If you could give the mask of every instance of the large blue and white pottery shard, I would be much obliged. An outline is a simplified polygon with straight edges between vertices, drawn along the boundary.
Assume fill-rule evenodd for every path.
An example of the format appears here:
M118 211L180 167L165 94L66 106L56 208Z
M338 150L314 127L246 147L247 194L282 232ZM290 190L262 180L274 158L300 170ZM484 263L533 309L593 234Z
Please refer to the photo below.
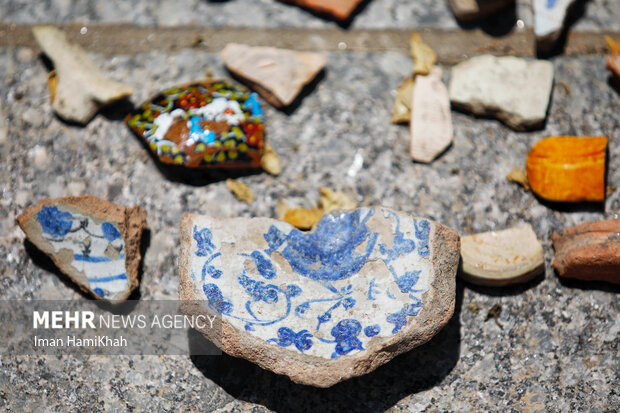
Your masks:
M353 211L326 215L311 233L301 232L285 222L264 218L243 218L221 219L187 213L181 222L180 297L184 302L183 308L187 315L221 315L222 329L201 328L202 333L231 355L245 358L276 373L288 375L294 382L325 388L343 380L370 372L399 354L426 342L444 326L453 314L455 295L455 277L459 259L459 237L455 231L435 222L382 208L363 208Z

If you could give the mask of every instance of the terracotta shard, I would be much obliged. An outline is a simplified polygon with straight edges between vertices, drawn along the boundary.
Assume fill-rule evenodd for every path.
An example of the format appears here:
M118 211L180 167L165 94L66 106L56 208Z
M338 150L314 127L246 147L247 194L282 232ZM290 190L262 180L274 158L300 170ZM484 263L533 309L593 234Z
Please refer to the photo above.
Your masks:
M426 76L417 76L413 89L411 125L411 141L410 152L412 159L421 162L431 162L447 148L452 143L453 135L449 96L446 88L441 80L442 72L440 68L434 67L430 75Z
M126 300L133 290L138 287L138 269L141 258L140 249L141 234L146 227L146 211L140 207L124 207L90 196L85 196L45 199L25 210L17 219L19 225L26 235L27 239L52 259L59 269L67 275L83 290L91 294L96 298L116 302Z
M243 202L250 204L254 201L254 194L248 186L243 183L230 178L226 180L226 184L228 188L234 195L237 199Z
M544 267L544 260L543 249L531 226L529 224L500 231L494 231L461 237L462 277L476 284L490 286L500 286L526 282L543 271Z
M241 44L230 43L222 50L221 55L228 69L250 87L255 90L270 103L279 108L289 106L303 89L324 67L326 63L326 57L320 54L282 49L270 47L253 47Z
M540 197L553 202L601 202L605 200L605 162L608 137L564 137L552 137L543 139L533 146L527 159L526 168L528 181L533 191Z
M258 95L237 84L222 79L212 79L167 89L141 105L138 109L126 118L126 124L143 140L162 163L183 166L190 168L260 168L264 145L264 118Z
M114 101L128 97L132 94L133 88L107 78L93 65L85 52L79 46L69 43L64 33L55 27L47 26L33 27L33 34L44 53L52 60L56 73L50 77L49 82L53 111L62 118L68 121L84 124L89 122L101 107Z
M437 223L386 209L362 209L325 215L313 232L304 233L283 222L265 218L246 218L224 219L188 214L181 221L181 254L179 262L181 308L188 315L219 316L222 320L222 329L201 328L201 332L228 354L244 358L278 374L288 375L295 383L320 387L329 387L343 380L368 373L398 355L430 340L452 318L455 302L455 276L459 259L459 238L456 232Z
M481 18L491 14L501 9L514 4L516 0L449 0L449 4L454 14L458 20L465 21L469 21Z
M532 61L512 56L502 57L497 57L489 55L481 55L458 64L452 68L452 75L449 88L451 102L456 107L473 113L477 115L496 117L515 130L527 130L543 127L546 116L553 84L553 66L550 61L538 60Z
M560 276L588 281L603 281L620 284L620 219L609 220L592 222L581 224L551 235L555 251L554 266Z
M282 168L281 164L280 159L277 153L269 144L264 144L264 151L263 155L261 159L261 165L264 170L269 173L276 176L282 172Z
M309 9L317 13L330 15L341 21L347 21L358 6L363 0L279 0L286 3L294 4L301 7Z

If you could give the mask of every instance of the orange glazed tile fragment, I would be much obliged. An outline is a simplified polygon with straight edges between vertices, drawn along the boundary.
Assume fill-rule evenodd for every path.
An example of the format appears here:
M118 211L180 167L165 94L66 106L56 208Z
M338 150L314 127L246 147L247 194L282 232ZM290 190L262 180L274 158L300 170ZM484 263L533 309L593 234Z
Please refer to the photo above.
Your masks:
M553 202L602 202L605 198L605 167L606 149L608 141L607 137L562 137L547 137L534 145L530 151L526 165L528 180L533 191L540 197Z

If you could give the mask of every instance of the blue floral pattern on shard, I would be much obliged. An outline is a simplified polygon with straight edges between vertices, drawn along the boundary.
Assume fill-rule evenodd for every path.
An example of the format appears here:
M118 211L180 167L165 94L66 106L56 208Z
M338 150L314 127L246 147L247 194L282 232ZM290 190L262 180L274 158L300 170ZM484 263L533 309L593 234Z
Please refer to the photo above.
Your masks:
M225 319L270 343L304 353L329 358L336 358L364 350L369 340L399 333L423 307L422 295L429 287L432 268L430 257L431 224L428 220L411 218L386 209L363 209L324 216L314 232L303 232L279 222L269 226L262 234L263 241L252 241L251 246L239 247L240 242L226 241L227 233L223 227L214 223L193 225L194 243L192 273L195 282L201 286L210 308L223 315ZM229 265L225 271L221 265L224 258Z
M124 248L124 242L118 227L115 223L100 220L86 214L79 213L60 204L43 206L36 216L37 221L41 226L43 238L50 243L55 253L65 249L72 251L73 259L70 264L77 271L85 275L90 289L99 297L113 300L125 293L129 287L129 282L125 271Z

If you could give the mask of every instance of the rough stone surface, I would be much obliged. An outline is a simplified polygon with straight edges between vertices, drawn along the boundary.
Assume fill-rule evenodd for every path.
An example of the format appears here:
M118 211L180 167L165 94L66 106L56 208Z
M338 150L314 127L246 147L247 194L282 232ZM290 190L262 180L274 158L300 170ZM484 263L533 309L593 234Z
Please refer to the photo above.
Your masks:
M568 11L576 1L574 0L532 0L534 17L534 32L537 39L537 46L539 50L546 51L552 49L562 33Z
M270 47L251 47L246 45L230 43L221 52L222 58L228 69L236 76L240 78L252 88L258 91L268 102L277 107L285 107L292 103L306 84L313 80L326 64L326 58L321 54L289 50Z
M142 233L146 226L146 211L139 207L127 208L90 196L85 196L61 198L53 200L45 199L30 207L16 218L29 241L49 256L62 272L68 275L80 288L97 298L117 302L127 299L133 290L138 287L138 268L141 260L140 245Z
M449 0L450 7L456 18L463 21L468 21L478 19L484 17L510 5L514 5L515 1L513 0Z
M563 277L579 279L587 281L606 281L620 285L620 218L611 220L590 222L568 228L558 233L553 233L551 237L555 251L555 257L553 264L559 275Z
M58 29L50 26L42 26L33 28L33 34L44 52L54 64L55 73L54 84L52 91L52 106L55 112L65 120L84 124L90 121L100 108L115 101L130 96L133 92L132 87L107 78L94 66L86 54L79 46L70 44L67 40L65 34Z
M510 56L506 57L496 57L489 55L482 55L470 59L453 67L449 90L451 102L457 107L477 115L497 117L509 126L516 130L525 130L541 128L545 120L553 86L554 71L553 66L550 62L541 60L530 61L520 58Z
M290 3L313 10L315 12L323 14L328 14L341 21L346 21L351 15L362 1L363 0L279 0L286 3Z
M544 260L543 249L534 232L531 225L527 224L499 231L492 231L473 235L463 236L461 242L462 276L469 281L480 285L501 286L525 282L540 274L544 269Z
M250 205L236 201L223 180L173 181L150 158L143 145L118 118L98 116L84 129L57 120L46 102L45 68L31 49L0 49L0 99L8 125L8 137L0 152L0 296L4 299L81 299L80 294L50 272L31 249L24 248L24 237L14 218L33 200L68 195L70 184L83 184L85 191L122 205L140 205L147 210L150 234L140 286L141 300L178 298L179 221L186 211L221 217L274 217L279 198L309 207L316 204L321 186L352 193L362 206L384 206L441 222L463 234L484 232L530 222L545 250L545 277L524 285L489 289L457 281L455 315L430 342L400 356L371 373L324 389L302 386L235 357L136 356L1 357L0 410L161 411L187 410L328 412L550 410L613 411L620 401L616 386L620 302L611 287L554 276L550 232L584 222L614 217L620 209L620 191L612 192L601 209L551 209L504 177L514 166L523 164L532 145L544 137L565 134L610 136L608 183L620 183L620 96L608 84L604 56L559 57L552 59L558 82L565 82L572 92L570 97L562 87L555 88L544 131L517 133L498 122L453 112L454 147L430 166L410 161L408 127L389 124L395 88L411 71L411 59L404 53L330 53L325 77L292 115L265 106L268 141L276 148L283 164L282 175L255 174L236 178L252 187L258 198ZM89 55L100 69L135 86L134 102L142 102L165 87L202 78L207 67L218 77L226 74L218 54L186 49L177 53L154 52L105 58L98 54ZM192 11L197 16L210 16L209 24L264 24L263 15L274 12L269 24L280 24L294 12L311 24L324 22L297 8L269 0L233 0L226 2L196 2L196 9L175 7L178 12ZM96 2L93 14L104 8L111 14L94 15L81 3L57 12L57 2L23 3L19 11L6 9L6 15L29 19L114 18L123 10L139 23L156 21L159 2ZM444 2L385 2L373 0L353 22L404 25L443 21ZM46 148L51 164L43 171L30 166L27 153L38 144ZM499 317L503 330L484 316L495 303L503 307ZM479 314L468 310L471 303L479 306ZM588 11L596 10L597 1L590 1ZM450 68L442 67L446 83ZM175 18L171 12L161 22Z
M442 71L439 67L434 67L428 76L417 76L412 93L412 110L410 127L411 133L411 141L410 152L412 159L422 162L431 162L449 147L453 139L453 131L450 107L450 101L447 90L441 79Z
M270 219L220 219L189 214L181 222L180 299L193 302L183 310L189 315L221 315L222 332L207 328L201 332L229 354L247 359L278 374L285 374L297 383L323 387L329 387L343 380L370 372L399 354L427 342L448 322L454 309L454 284L459 258L459 238L456 232L434 222L385 209L363 209L326 215L311 233L303 233L286 223Z

